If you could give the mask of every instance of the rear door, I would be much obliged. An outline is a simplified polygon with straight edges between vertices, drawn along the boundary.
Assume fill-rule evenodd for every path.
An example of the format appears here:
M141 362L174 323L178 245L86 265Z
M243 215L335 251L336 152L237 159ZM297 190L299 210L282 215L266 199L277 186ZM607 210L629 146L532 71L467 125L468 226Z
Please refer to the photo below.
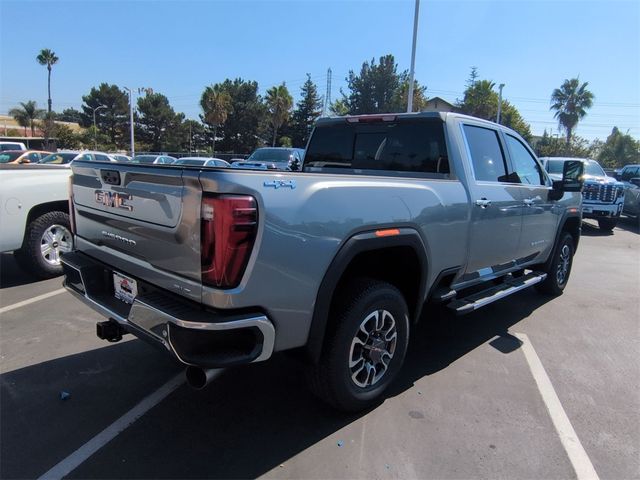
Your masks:
M556 206L557 202L549 199L551 186L533 154L522 141L515 136L505 132L504 137L509 155L513 184L518 190L523 205L522 230L516 256L518 260L530 261L539 256L546 258L555 240L555 234L561 210Z
M465 123L461 124L462 131L473 177L469 179L472 209L471 218L469 252L466 274L469 280L495 273L515 259L519 241L522 222L522 203L520 191L508 181L506 157L500 135L497 130L482 124Z
M199 300L200 294L200 206L201 192L197 170L112 163L73 161L73 193L75 209L76 235L76 244L79 250L100 260L125 274L136 276L155 284Z

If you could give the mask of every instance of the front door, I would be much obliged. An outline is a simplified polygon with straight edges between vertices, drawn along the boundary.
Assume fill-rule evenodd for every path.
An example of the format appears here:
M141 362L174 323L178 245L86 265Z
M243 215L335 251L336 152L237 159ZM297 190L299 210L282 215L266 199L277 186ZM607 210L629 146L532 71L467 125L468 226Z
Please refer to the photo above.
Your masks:
M463 124L462 128L474 177L469 179L472 207L469 254L466 271L466 276L479 277L490 275L515 259L520 236L522 212L522 199L518 188L508 182L507 167L502 143L498 131L489 127L470 124Z

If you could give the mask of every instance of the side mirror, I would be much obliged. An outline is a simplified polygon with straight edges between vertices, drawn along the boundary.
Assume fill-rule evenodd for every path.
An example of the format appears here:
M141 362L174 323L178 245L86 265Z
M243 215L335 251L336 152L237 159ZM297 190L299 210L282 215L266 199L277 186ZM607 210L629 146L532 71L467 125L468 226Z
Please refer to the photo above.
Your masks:
M550 200L558 200L562 197L564 192L582 192L583 184L584 165L582 161L578 160L571 160L564 162L562 180L553 181L553 187L550 193Z
M564 162L562 182L562 190L566 192L578 192L582 191L583 185L584 163L579 160L571 160Z
M640 187L640 177L630 178L629 182L636 186Z

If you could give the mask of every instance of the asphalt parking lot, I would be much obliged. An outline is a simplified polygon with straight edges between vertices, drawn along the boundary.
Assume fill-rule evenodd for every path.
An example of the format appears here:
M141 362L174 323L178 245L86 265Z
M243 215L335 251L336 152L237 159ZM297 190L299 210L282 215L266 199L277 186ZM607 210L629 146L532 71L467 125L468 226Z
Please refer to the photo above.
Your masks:
M640 478L640 235L635 222L625 221L608 236L590 224L586 224L568 288L560 298L543 297L534 290L525 291L464 317L435 313L415 331L403 374L382 406L358 415L338 414L313 397L306 389L302 367L288 356L278 355L266 363L226 370L203 391L193 391L180 380L181 367L155 349L131 337L117 344L104 343L95 336L95 323L102 318L60 290L61 280L35 281L18 269L10 255L2 255L0 266L0 381L0 477L5 478L38 478L62 463L71 478L492 478L577 478L575 460L571 458L553 416L558 409L548 402L523 343L535 353L585 454L577 461L590 464L600 478L623 479ZM123 423L120 419L142 402L148 406ZM117 432L105 442L104 431L115 424ZM164 393L149 401L160 388ZM95 453L85 453L96 444Z

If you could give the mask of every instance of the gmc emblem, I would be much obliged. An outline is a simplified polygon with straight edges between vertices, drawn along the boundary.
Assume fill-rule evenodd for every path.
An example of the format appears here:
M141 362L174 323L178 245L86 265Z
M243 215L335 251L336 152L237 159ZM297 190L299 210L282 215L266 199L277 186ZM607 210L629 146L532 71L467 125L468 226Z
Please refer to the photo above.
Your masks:
M130 202L134 198L130 194L115 192L99 190L95 190L94 194L95 196L95 202L104 206L107 207L117 208L129 211L133 211L133 206L125 202Z

